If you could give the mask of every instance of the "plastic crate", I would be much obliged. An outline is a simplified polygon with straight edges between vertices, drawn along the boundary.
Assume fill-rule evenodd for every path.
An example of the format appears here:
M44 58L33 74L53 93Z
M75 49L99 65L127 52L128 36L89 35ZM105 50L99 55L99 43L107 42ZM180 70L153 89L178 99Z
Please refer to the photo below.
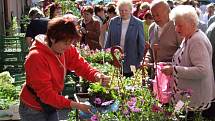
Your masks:
M24 72L24 66L25 56L27 55L28 51L28 50L27 46L25 42L25 38L24 37L16 36L1 36L0 39L1 39L0 42L1 49L0 50L0 71L8 71L12 74L15 74Z
M20 37L6 37L8 36L2 38L3 49L4 47L3 52L21 52L21 41L23 40L20 40Z

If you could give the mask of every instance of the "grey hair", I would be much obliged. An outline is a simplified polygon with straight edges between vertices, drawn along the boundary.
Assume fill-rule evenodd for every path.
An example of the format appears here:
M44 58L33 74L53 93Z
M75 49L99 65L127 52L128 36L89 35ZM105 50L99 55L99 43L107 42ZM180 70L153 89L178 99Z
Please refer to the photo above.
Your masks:
M32 17L39 18L44 17L44 15L42 11L38 8L36 7L32 7L29 11L28 15L31 19Z
M167 8L168 12L172 11L171 10L168 3L166 2L168 1L162 0L153 0L151 4L150 5L150 10L158 5L162 4L163 5Z
M117 4L117 8L116 11L119 16L119 8L123 5L128 5L132 12L133 6L132 0L118 0Z
M186 22L190 23L190 22L194 24L196 28L198 26L199 20L197 13L194 7L193 7L189 5L180 5L176 7L171 11L170 15L170 19L174 21L177 19L175 18L182 17Z

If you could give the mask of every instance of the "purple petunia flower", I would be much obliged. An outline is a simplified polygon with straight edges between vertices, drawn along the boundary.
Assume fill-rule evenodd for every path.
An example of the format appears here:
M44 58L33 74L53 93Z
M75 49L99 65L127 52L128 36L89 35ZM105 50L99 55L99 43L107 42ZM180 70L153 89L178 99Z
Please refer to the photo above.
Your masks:
M98 115L94 115L90 118L91 120L92 121L99 121L98 117L96 116Z
M123 114L125 115L129 115L130 111L129 113L129 110L125 109L127 110L123 110Z
M131 97L129 101L127 101L127 104L129 108L134 107L136 105L137 99L136 97Z
M131 97L130 100L131 101L136 103L137 102L137 98L135 97Z
M95 98L94 103L97 104L101 104L102 102L100 98Z
M131 101L127 101L128 108L129 107L134 107L136 104L136 102Z
M141 109L136 107L132 107L131 110L131 112L137 113L141 111Z
M112 100L104 102L100 105L104 106L107 106L113 103L114 101L115 100Z

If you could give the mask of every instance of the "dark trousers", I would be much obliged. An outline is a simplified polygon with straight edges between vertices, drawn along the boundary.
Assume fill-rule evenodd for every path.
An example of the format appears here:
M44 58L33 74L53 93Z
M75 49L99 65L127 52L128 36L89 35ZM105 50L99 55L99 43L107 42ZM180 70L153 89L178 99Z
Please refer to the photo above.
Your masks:
M215 121L215 102L212 102L210 108L209 108L206 110L202 111L202 117L203 117L208 120L213 121Z
M211 107L201 112L201 116L203 117L203 121L206 121L204 120L209 121L215 121L215 102L212 102L211 105ZM187 121L196 121L194 120L195 118L195 113L197 112L189 111L188 110L187 117Z
M46 113L45 113L41 111L34 110L25 105L24 103L20 101L19 109L19 113L20 115L21 121L59 121L58 116L58 115L57 111L53 113L47 117Z

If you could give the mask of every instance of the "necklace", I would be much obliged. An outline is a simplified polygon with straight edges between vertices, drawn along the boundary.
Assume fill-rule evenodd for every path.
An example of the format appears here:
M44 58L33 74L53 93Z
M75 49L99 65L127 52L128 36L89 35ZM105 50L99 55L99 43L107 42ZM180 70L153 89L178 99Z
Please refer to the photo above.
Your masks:
M65 61L65 57L64 54L58 55L55 54L55 56L60 64L60 67L63 68L64 73L63 78L64 79L65 79L66 73ZM59 59L62 55L63 57L63 64L60 59Z

